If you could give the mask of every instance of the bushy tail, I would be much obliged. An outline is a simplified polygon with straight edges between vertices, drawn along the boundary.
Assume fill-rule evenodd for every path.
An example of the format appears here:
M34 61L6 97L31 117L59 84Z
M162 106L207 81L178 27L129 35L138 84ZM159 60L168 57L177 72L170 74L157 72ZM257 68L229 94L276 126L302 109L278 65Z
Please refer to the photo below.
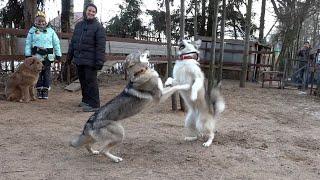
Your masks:
M70 143L70 146L75 147L79 147L87 143L88 143L89 137L86 135L82 134L72 140Z
M223 97L220 92L221 82L215 87L213 87L210 93L210 99L212 104L212 108L214 112L214 116L217 116L221 114L225 109L225 102Z

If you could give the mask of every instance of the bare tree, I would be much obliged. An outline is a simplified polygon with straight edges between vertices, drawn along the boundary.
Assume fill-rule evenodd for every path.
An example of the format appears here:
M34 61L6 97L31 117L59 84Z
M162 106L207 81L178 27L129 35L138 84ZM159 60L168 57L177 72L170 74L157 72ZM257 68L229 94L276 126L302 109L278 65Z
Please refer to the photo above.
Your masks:
M194 38L196 41L198 34L198 22L197 18L198 14L198 0L195 0L194 3Z
M295 0L271 0L275 13L279 22L279 27L278 25L279 32L278 36L282 42L282 46L280 54L278 60L279 61L283 62L285 58L292 58L296 53L296 51L299 45L299 39L303 40L305 38L299 35L305 33L302 29L304 21L313 14L318 11L320 5L319 0L307 0L303 1ZM283 69L284 66L280 66L280 69ZM288 64L288 68L292 65ZM285 63L280 63L282 65Z
M261 5L261 9L260 20L259 35L259 42L262 42L264 37L265 20L265 12L266 4L266 0L262 0Z
M168 76L171 77L172 77L173 73L173 66L171 56L172 52L171 51L171 23L170 6L170 0L165 0L166 16L165 14L166 24L166 30L167 48L167 52L168 70ZM172 101L172 110L177 110L176 96L174 95L171 97Z
M200 29L200 35L204 36L206 32L204 31L206 31L205 27L206 23L206 4L207 0L201 0L201 14Z
M65 0L60 2L62 3L61 7L62 5L61 20L61 31L64 32L70 32L71 26L70 17L71 1L74 1L72 0Z
M222 72L223 74L222 70L223 66L224 50L224 42L225 26L226 10L226 0L222 0L222 12L221 23L220 28L221 26L220 41L220 50L218 66L218 76L217 78L219 83L222 79Z
M218 17L218 11L219 1L221 0L215 0L214 3L213 13L212 20L212 39L210 53L211 53L210 60L209 72L208 81L208 94L210 95L211 90L214 84L215 74L215 60L216 40L217 25Z
M35 17L37 12L37 0L24 0L23 4L24 8L23 10L24 12L25 28L28 29L31 27L34 22Z
M181 2L180 7L181 5L180 9L181 13L180 11L180 39L184 39L185 31L185 0L180 0L180 4ZM185 104L181 96L179 96L180 102L180 106L182 111L185 111ZM176 96L176 94L172 95L175 96Z
M245 37L244 50L242 66L241 74L240 79L240 87L245 87L245 82L247 78L248 58L249 60L249 48L250 38L249 40L250 34L251 21L252 7L252 0L248 0L248 3L246 8L247 10L246 16L245 31Z
M181 10L180 15L180 39L183 39L185 34L185 0L180 0L180 12Z

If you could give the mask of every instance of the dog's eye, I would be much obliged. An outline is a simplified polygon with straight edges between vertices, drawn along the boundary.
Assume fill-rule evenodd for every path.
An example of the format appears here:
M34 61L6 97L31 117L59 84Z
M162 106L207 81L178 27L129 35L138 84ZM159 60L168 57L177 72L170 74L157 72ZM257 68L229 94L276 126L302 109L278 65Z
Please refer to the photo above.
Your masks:
M180 45L179 48L179 50L181 50L185 48L185 45Z

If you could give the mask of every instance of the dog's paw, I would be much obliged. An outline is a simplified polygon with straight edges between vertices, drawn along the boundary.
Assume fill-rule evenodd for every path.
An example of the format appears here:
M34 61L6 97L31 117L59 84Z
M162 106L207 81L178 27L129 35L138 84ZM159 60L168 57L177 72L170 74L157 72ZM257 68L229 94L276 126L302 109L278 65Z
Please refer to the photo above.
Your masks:
M173 81L173 78L170 77L166 80L165 85L165 86L169 86L172 85Z
M190 97L192 101L195 101L197 98L197 93L191 93L191 97Z
M206 142L202 144L204 145L202 146L206 147L208 147L213 143L211 142Z
M184 140L187 141L194 141L198 139L198 137L194 136L196 137L185 137Z
M118 163L124 160L120 157L115 157L111 159L116 163Z
M99 155L100 153L100 152L96 150L92 150L91 153L94 155Z

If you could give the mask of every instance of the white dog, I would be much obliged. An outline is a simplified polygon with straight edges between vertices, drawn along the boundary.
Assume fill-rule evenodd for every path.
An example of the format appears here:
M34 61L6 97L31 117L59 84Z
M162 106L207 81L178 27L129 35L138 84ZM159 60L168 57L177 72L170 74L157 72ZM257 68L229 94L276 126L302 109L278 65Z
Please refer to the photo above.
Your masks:
M165 84L166 86L171 85L179 85L188 84L192 87L188 90L180 90L179 92L187 105L188 111L185 121L185 125L187 129L188 133L184 140L189 141L197 140L200 137L204 137L208 140L202 145L206 147L211 145L214 138L215 125L216 121L216 116L223 112L225 108L225 103L223 98L220 93L219 89L220 83L215 87L213 87L209 98L206 92L204 84L204 75L199 66L199 64L197 61L199 58L199 48L201 44L201 40L193 42L186 40L182 40L179 45L179 49L178 54L180 58L179 60L176 60L175 65L173 71L173 78L168 78Z

